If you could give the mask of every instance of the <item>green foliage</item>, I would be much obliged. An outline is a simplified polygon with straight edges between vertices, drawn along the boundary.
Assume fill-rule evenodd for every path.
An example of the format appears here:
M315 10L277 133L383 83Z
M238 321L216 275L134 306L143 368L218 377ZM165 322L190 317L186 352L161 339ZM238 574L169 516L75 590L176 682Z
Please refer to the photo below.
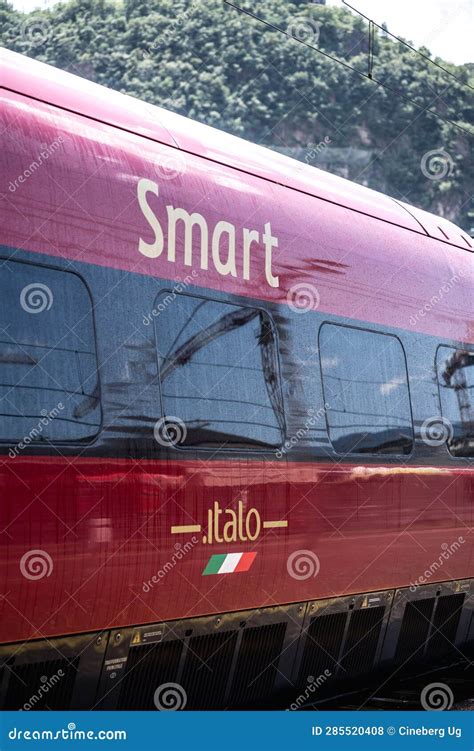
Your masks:
M460 79L461 83L383 33L376 36L373 76L391 89L385 88L297 41L294 36L367 74L368 31L364 20L345 10L298 0L263 0L251 6L260 17L284 30L286 35L256 22L219 0L126 0L122 3L105 0L75 0L26 15L16 11L4 0L0 0L0 41L6 47L225 130L305 159L326 136L332 143L311 161L403 200L441 214L470 230L474 224L471 196L472 182L471 138L451 122L468 129L473 120L473 97L466 83L474 84L473 65L455 66L436 60ZM441 150L445 153L426 177L426 152ZM435 110L447 123L426 112L427 108Z

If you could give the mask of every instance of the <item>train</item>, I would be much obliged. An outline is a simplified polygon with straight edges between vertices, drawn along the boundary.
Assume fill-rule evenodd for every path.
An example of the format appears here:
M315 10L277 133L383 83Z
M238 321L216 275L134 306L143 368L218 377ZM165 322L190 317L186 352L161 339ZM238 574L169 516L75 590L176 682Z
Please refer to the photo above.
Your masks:
M0 597L0 706L6 709L217 709L264 706L280 695L290 703L365 676L399 674L413 665L461 659L473 642L474 354L474 240L448 220L273 151L9 51L2 50L1 248Z

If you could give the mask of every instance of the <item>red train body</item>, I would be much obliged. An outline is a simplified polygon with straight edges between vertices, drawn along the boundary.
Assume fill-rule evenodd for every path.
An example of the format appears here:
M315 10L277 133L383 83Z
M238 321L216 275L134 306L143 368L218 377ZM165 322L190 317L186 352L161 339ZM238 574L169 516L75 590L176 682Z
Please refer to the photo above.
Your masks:
M272 629L286 618L287 634L272 640L273 658L289 676L312 665L306 641L313 607L324 617L376 608L379 616L371 661L390 662L402 637L404 607L433 600L420 650L430 653L429 640L444 632L435 598L446 598L446 641L456 648L472 639L470 585L473 575L472 533L474 484L474 364L474 241L450 222L269 151L14 54L2 52L2 267L10 297L3 302L1 459L0 464L0 639L7 655L75 634L94 634L97 652L125 675L128 645L188 643L185 628L203 628L201 639L241 627L244 612L265 620L254 629ZM43 292L39 309L25 310L25 288ZM228 662L250 659L241 636ZM447 432L447 442L428 432L436 419ZM223 375L211 383L218 398L211 404L207 388L219 366ZM352 650L371 630L367 624L354 633ZM334 659L342 664L343 635ZM286 664L284 655L291 641L295 651ZM188 669L180 651L180 675Z

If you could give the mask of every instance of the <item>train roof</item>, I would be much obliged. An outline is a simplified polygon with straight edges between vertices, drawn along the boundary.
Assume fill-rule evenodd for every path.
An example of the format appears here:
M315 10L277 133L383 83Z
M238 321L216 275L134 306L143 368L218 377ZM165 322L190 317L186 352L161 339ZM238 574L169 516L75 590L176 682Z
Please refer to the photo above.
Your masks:
M2 48L1 52L2 74L2 86L7 89L162 143L308 194L431 237L446 243L474 252L474 244L471 238L452 222L363 186L263 147L159 107L109 89L93 82Z

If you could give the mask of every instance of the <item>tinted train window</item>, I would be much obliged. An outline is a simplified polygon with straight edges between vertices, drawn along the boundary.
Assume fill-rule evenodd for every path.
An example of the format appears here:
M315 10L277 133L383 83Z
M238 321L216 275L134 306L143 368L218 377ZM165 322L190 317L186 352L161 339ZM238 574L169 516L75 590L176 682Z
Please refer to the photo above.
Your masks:
M437 352L437 367L442 416L449 449L454 456L474 456L474 350L458 349L445 346L440 346Z
M46 442L78 441L91 438L98 432L101 420L94 332L90 297L84 284L75 274L20 262L0 261L0 440L11 442L23 441L28 445Z
M162 293L157 300L159 315L155 320L164 416L171 424L176 417L184 423L186 429L179 431L179 445L223 447L273 447L281 444L283 429L283 408L278 373L278 358L273 327L269 316L261 310L202 299L183 294Z
M380 453L407 454L411 452L413 441L413 430L405 357L400 341L395 337L343 326L323 324L320 334L320 353L325 403L327 404L327 420L330 440L337 453Z

